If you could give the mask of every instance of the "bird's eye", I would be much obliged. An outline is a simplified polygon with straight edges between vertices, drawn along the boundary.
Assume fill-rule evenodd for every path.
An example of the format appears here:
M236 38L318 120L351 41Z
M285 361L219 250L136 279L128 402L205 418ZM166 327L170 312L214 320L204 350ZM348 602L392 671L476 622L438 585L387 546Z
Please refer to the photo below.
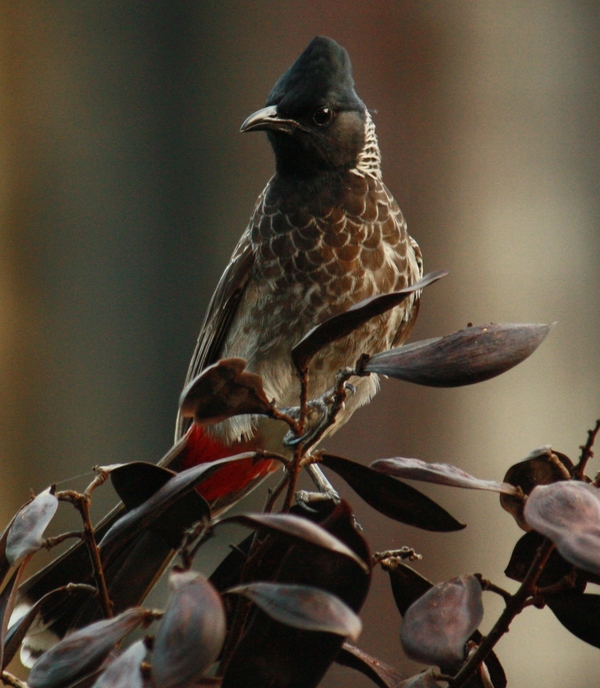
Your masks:
M330 107L324 106L316 110L313 115L313 119L315 123L319 126L326 126L332 121L333 117L333 111Z

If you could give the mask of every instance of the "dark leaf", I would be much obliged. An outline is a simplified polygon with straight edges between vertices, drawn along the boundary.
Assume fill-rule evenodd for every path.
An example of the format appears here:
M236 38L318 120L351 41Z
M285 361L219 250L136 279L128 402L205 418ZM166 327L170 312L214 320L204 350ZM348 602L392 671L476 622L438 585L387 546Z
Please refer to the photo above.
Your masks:
M464 660L466 643L483 618L482 591L479 581L473 576L464 574L447 582L435 585L409 607L404 616L400 634L403 649L409 658L428 664L443 666L451 665Z
M525 520L533 529L552 540L561 556L572 564L600 576L600 495L597 488L579 481L562 481L547 485L539 485L534 488L525 503L524 514Z
M201 425L218 423L230 417L242 414L257 414L270 415L271 405L264 391L260 376L245 370L247 362L241 358L229 358L221 360L205 369L184 388L180 398L180 410L183 417L192 418Z
M93 688L143 688L142 676L140 668L147 651L143 640L138 640L128 647L124 652L108 665L93 685Z
M319 685L328 668L335 659L343 642L342 636L293 628L274 620L259 609L254 609L248 627L229 664L223 682L223 688L264 688L267 684L271 688L314 688ZM343 600L355 612L359 611L365 600L371 578L349 558L327 549L317 548L300 541L295 545L282 547L283 541L277 537L273 549L269 548L269 562L265 568L262 561L259 574L266 568L277 582L313 586L331 593ZM353 513L343 500L321 524L324 528L346 544L365 562L371 559L366 541L356 529ZM254 565L246 568L254 573ZM277 554L280 564L275 566Z
M7 574L11 567L11 565L6 555L6 548L8 535L11 527L16 517L19 512L16 513L0 536L0 584L1 586Z
M349 667L363 674L372 680L375 684L381 688L399 688L406 676L393 667L375 658L358 648L347 643L344 643L336 659L336 663Z
M49 488L37 496L17 513L8 531L6 543L6 557L12 566L24 556L36 552L42 545L44 532L55 514L58 507L58 501Z
M375 509L388 517L400 522L427 530L445 532L460 530L465 527L431 499L405 483L380 473L359 463L340 457L329 454L322 454L321 463L341 476L362 499Z
M600 649L600 595L592 594L583 594L578 591L570 590L553 595L547 595L545 601L562 625L578 638Z
M433 587L433 583L406 564L398 562L392 567L386 567L390 578L390 582L395 602L401 616L404 616L409 607Z
M305 518L291 514L241 514L223 519L220 523L235 522L241 523L250 527L265 529L287 538L292 542L302 541L308 544L342 554L350 558L368 573L369 569L368 565L357 556L348 546L319 526Z
M176 473L168 469L153 464L142 462L132 462L115 467L110 474L111 480L116 491L128 510L140 507L145 502L149 499L171 479ZM185 532L192 524L202 520L210 520L210 507L204 498L195 490L191 490L179 498L172 506L162 512L161 516L153 523L150 529L159 535L175 549L180 545Z
M553 325L531 324L491 324L483 326L473 326L446 336L417 342L373 355L364 366L364 372L380 374L422 385L441 387L452 387L473 384L492 378L510 369L530 356L546 337Z
M223 592L227 589L241 583L243 569L254 538L253 533L237 544L231 547L231 551L210 576L209 580L219 592ZM273 538L270 549L262 554L260 567L252 566L253 576L251 580L272 580L275 572L280 567L282 559L289 550L287 543L281 538ZM307 512L303 507L297 505L292 507L291 512L315 523L320 523L328 517L335 508L332 502L325 501L316 503L310 506L314 511ZM368 552L365 556L369 559Z
M4 656L1 668L5 668L12 660L17 652L26 634L39 612L42 605L51 601L63 599L74 592L74 587L69 585L59 588L48 593L38 600L27 612L11 625L6 634L4 642ZM90 587L88 591L88 595L93 595L96 590Z
M123 502L127 510L139 507L168 482L176 473L170 469L146 462L130 462L113 467L110 471L110 478L113 486L119 497Z
M69 684L67 688L94 688L95 681L100 677L105 668L104 663L99 668L74 682ZM110 654L106 661L107 666L111 661L111 657ZM154 686L143 686L143 688L157 688ZM115 650L112 654L116 658L118 654Z
M520 488L524 495L529 495L536 485L550 484L555 482L569 479L573 465L569 458L563 454L553 451L549 445L532 451L528 457L510 467L504 478L505 482ZM530 527L526 522L523 515L524 500L517 496L503 495L500 496L501 506L513 516L519 526L525 531L529 531Z
M119 549L124 542L131 539L148 528L152 528L165 511L176 503L184 495L199 483L206 479L225 464L237 462L243 462L253 457L254 453L245 453L212 462L198 465L176 474L161 488L140 506L128 512L109 529L100 543L103 557L109 557L113 549Z
M171 590L163 618L158 630L152 655L152 674L156 684L162 688L184 688L195 684L217 659L225 638L226 628L224 608L220 596L209 582L196 572L175 570L171 573L169 581Z
M441 463L430 463L417 459L396 457L387 459L379 459L371 464L371 468L381 473L399 478L418 480L427 482L471 489L487 490L509 494L516 494L516 487L507 483L478 479L453 465Z
M10 652L6 650L6 646L7 630L11 615L14 609L16 594L18 587L26 562L23 562L15 571L8 581L0 594L0 662L1 672L11 660Z
M329 633L349 638L355 642L363 628L358 616L338 597L317 588L301 585L256 582L231 588L228 592L243 595L252 601L272 618L288 626L302 630Z
M34 664L28 679L29 688L61 688L94 671L125 636L148 619L148 613L140 607L126 611L114 618L97 622L75 632L50 649Z
M508 565L504 572L506 576L519 582L523 581L533 561L537 551L546 538L535 531L529 531L518 540L514 548ZM538 580L537 585L543 587L555 584L571 572L574 567L560 556L554 549Z
M329 344L338 340L351 333L369 320L397 306L412 294L430 285L448 274L444 271L438 271L429 274L419 281L401 290L368 298L356 304L346 311L330 318L313 328L292 350L292 359L298 370L305 370L316 353Z

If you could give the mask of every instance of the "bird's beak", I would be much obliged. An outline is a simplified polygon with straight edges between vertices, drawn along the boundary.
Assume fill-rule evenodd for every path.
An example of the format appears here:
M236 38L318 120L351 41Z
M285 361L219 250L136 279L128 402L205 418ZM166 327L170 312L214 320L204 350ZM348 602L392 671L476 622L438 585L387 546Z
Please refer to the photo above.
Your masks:
M277 106L268 106L257 111L248 117L243 123L240 129L243 133L252 131L265 130L271 130L291 134L297 129L303 128L294 120L278 117Z

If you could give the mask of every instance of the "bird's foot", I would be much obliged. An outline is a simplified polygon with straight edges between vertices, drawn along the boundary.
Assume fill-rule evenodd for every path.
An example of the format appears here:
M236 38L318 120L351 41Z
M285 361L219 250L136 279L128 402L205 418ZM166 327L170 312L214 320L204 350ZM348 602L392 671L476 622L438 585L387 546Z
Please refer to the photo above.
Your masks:
M309 504L317 502L326 501L330 500L336 505L340 503L340 497L338 493L331 484L320 468L315 464L310 464L306 467L309 474L318 490L317 492L304 490L300 490L295 493L296 500L301 506L310 511L316 511L310 508Z
M300 436L295 435L291 430L286 434L283 441L285 446L293 447L301 443L307 446L311 446L316 438L320 438L323 433L331 422L330 412L336 401L336 389L332 388L316 399L309 401L307 405L308 410L307 419L308 430ZM300 407L292 407L284 410L286 414L297 420L300 418ZM348 382L344 382L344 392L354 394L356 391L356 387Z

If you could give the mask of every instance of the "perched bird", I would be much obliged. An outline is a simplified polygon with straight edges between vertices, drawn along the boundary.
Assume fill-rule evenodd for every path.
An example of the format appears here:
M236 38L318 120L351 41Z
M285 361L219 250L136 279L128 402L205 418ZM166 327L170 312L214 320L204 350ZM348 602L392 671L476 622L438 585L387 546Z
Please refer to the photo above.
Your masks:
M249 116L240 129L244 132L266 130L275 154L276 172L260 195L249 224L241 238L212 298L188 372L187 382L219 358L237 356L248 360L248 369L260 375L268 397L275 399L281 408L298 404L299 382L290 357L291 348L316 324L345 310L362 299L408 286L422 277L422 260L418 245L407 233L405 221L395 200L382 181L379 148L371 115L355 92L348 52L329 37L316 37L278 81L267 99L266 107ZM418 311L417 294L398 307L368 323L353 334L325 348L311 363L308 399L318 398L331 387L338 369L354 364L362 353L372 354L401 344L410 333ZM215 459L240 450L259 447L281 452L284 424L242 415L207 428L194 427L180 461L184 467L198 463L198 454ZM228 505L266 472L278 467L270 462L250 465L247 475L232 475L225 482L219 474L200 490L218 509ZM347 421L354 411L372 398L379 384L375 376L351 379L356 392L348 398L331 432ZM185 420L178 419L176 441L188 430Z
M329 37L316 37L274 86L264 107L245 119L241 132L266 131L275 154L276 171L257 201L254 212L213 295L187 375L188 382L209 365L225 357L244 357L249 370L261 376L266 393L281 407L297 406L300 387L290 354L292 347L318 323L347 309L362 299L408 286L423 276L420 248L410 236L397 203L382 181L379 148L371 115L355 91L348 52ZM206 428L190 424L189 419L178 418L175 447L163 463L177 470L257 448L286 452L283 440L288 426L265 418L239 416ZM372 354L401 344L411 331L418 311L418 291L399 306L368 322L350 335L324 348L310 364L309 399L319 398L331 387L338 369L355 364L362 353ZM153 546L158 535L147 533L146 542L127 548L117 566L107 562L109 586L116 609L137 602L169 560L170 545ZM265 460L249 461L244 466L226 465L197 488L217 513L237 501L280 464ZM331 431L338 428L376 393L378 384L375 375L350 379L356 390L348 398ZM50 571L51 584L42 572L26 588L27 596L35 598L70 579L69 565L64 574ZM124 570L136 572L140 590L119 591L118 585L124 585ZM53 628L63 634L75 620L64 617ZM90 618L78 609L77 625Z

